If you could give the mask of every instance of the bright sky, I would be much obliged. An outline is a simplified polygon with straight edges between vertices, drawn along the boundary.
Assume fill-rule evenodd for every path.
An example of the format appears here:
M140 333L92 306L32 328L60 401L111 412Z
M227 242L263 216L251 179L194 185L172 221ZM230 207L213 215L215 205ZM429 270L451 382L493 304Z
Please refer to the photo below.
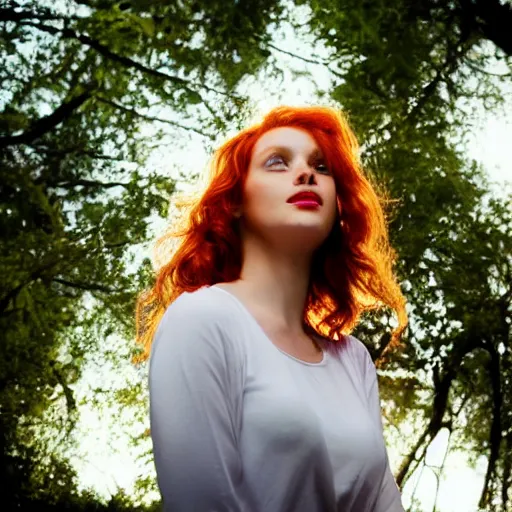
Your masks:
M85 441L75 462L80 471L83 486L93 486L107 496L118 485L129 490L141 469L130 450L125 439L116 439L109 427L109 422L116 417L114 412L106 412L100 415L93 408L84 408L81 426ZM311 71L317 83L325 89L329 89L330 77L324 67L305 63L297 59L280 53L276 53L286 78L282 85L261 77L247 80L244 85L255 105L257 112L261 113L278 104L309 104L315 102L314 89L310 78L292 78L290 69ZM484 164L492 180L499 184L497 190L502 189L506 181L512 182L512 168L508 155L512 132L512 101L504 111L491 116L482 111L482 120L473 132L469 155ZM476 469L471 469L462 454L450 453L446 461L444 474L440 484L437 512L465 512L476 510L485 471L485 461L480 461ZM154 154L148 166L156 168L176 178L178 169L187 174L204 171L209 156L204 149L200 137L192 135L188 144L183 148L166 149ZM432 510L436 486L436 479L431 469L425 468L413 476L406 485L403 495L404 505L408 508L413 492L422 505L415 510ZM299 42L290 30L284 30L282 34L276 32L275 43L278 47L302 56L326 53L320 48ZM426 461L431 466L440 465L445 453L447 437L443 431L432 445ZM399 440L394 438L389 447L390 460L395 470L401 457ZM411 427L410 431L404 430L402 434L404 438L416 436ZM107 383L110 378L107 370L102 377ZM98 368L94 368L94 380L98 379ZM154 229L159 230L163 224L157 223ZM152 256L150 252L141 256ZM132 376L137 379L135 371Z

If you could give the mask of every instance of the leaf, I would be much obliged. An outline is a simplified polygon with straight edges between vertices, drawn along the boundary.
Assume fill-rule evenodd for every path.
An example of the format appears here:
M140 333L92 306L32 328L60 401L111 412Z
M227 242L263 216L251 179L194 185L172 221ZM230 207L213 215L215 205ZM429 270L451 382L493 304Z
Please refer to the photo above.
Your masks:
M203 101L201 96L198 92L191 90L187 90L186 95L187 102L192 105L198 104L202 102Z

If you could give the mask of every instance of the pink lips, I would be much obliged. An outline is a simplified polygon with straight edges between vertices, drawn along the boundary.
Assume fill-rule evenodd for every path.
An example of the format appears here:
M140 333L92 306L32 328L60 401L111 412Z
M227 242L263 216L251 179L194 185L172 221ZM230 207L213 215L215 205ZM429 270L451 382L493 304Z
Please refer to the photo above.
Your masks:
M319 195L312 191L303 191L296 194L289 198L287 202L293 204L298 207L303 208L318 208L322 204L322 200Z
M308 200L296 200L298 201L293 201L292 204L298 207L305 208L319 208L320 204L316 201Z

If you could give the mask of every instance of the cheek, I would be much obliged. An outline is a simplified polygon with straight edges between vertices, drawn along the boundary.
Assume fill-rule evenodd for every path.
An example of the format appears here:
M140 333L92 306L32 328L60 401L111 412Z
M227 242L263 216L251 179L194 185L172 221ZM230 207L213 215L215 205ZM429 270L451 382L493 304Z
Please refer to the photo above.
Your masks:
M282 199L282 198L279 192L279 186L275 183L270 182L267 180L256 180L254 179L247 183L245 191L245 200L247 211L268 211L268 208L276 206Z
M329 198L328 201L330 213L330 219L334 220L339 210L338 202L338 198L336 193L336 189L334 185L334 183L325 194Z

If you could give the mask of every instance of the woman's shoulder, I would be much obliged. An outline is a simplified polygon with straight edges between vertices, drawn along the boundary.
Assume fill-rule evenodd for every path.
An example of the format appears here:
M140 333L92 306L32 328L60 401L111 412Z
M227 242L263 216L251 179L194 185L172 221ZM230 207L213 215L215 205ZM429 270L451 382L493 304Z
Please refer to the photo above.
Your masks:
M359 374L364 381L368 380L372 381L375 377L376 371L375 366L370 353L365 344L359 339L352 335L344 335L341 340L335 342L331 341L328 344L331 355L335 357L343 366L348 367L349 371Z
M369 359L371 359L370 352L366 346L361 340L356 337L352 335L348 335L344 337L346 338L345 343L348 348L352 353L356 357L366 362Z
M152 348L154 353L156 347L165 344L171 344L175 349L179 346L187 350L207 349L216 351L236 348L236 326L238 313L229 300L225 300L222 295L218 295L207 287L202 287L190 292L184 292L167 307L161 319L155 334Z
M344 335L341 339L335 341L325 337L320 337L323 341L323 345L327 347L332 354L338 357L350 358L358 361L365 362L370 358L371 359L370 353L364 343L353 335Z
M221 294L217 294L207 285L190 292L184 292L168 306L164 314L164 318L170 317L189 321L193 321L196 325L199 324L211 325L212 320L216 324L220 322L226 322L233 321L235 317L232 303Z
M155 335L155 339L170 333L175 337L177 333L196 339L205 336L212 340L217 339L224 342L229 341L230 334L236 331L239 313L230 301L221 294L216 293L209 287L205 286L190 292L184 292L167 307L160 321Z

